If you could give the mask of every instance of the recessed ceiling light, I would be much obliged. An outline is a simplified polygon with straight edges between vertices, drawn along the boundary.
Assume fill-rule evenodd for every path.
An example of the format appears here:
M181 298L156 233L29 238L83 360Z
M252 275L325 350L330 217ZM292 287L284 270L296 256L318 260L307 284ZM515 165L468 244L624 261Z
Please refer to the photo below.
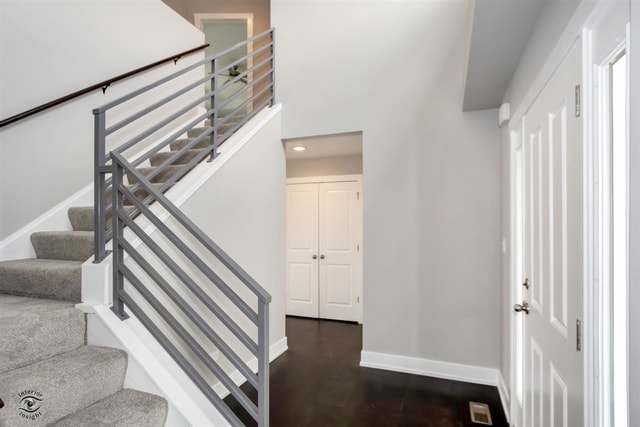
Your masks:
M294 151L301 152L306 150L306 147L305 146L297 145L299 146L294 146L293 149Z

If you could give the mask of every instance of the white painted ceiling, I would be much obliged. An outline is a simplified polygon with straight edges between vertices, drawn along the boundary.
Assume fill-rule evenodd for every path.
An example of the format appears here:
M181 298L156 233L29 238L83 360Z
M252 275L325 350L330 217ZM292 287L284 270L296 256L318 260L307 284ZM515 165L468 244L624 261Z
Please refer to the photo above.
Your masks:
M476 0L474 14L463 109L467 111L496 108L500 106L506 91L537 21L546 3L553 0Z
M358 155L362 154L362 132L351 132L338 134L286 139L283 141L286 153L286 159L291 160L343 156ZM293 147L298 145L306 147L305 151L298 152L293 150Z

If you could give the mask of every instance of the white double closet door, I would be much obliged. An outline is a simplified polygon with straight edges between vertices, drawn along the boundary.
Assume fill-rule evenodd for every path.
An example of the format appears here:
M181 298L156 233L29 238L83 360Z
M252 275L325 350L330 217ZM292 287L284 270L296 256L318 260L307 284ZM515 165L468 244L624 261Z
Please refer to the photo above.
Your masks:
M329 182L297 183L287 185L287 314L308 317L352 321L360 321L360 299L362 284L361 237L362 231L361 181Z

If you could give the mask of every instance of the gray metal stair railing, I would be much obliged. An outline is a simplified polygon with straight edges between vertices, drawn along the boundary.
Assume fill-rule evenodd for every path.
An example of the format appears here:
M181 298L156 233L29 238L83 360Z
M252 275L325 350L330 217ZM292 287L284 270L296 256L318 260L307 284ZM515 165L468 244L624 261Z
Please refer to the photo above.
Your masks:
M111 151L136 158L130 163L135 167L145 164L153 156L163 150L190 130L209 120L206 131L165 160L146 176L149 180L166 172L168 167L203 140L208 139L208 148L169 176L159 190L163 193L208 156L211 161L216 157L218 147L235 132L264 108L275 104L274 73L274 29L270 29L235 45L215 55L199 61L115 100L94 110L94 221L95 225L94 262L100 262L107 256L106 243L112 238L112 230L106 220L113 210L106 196L111 185ZM141 131L135 128L141 118L151 118L150 114L162 115L153 125ZM194 78L180 88L167 95L165 84L188 78ZM248 64L247 69L229 76L223 84L219 84L220 76L241 64ZM222 67L220 63L222 58L241 51L240 57ZM199 107L205 111L184 123L184 115ZM151 103L141 108L136 103L144 96L156 96ZM245 100L225 115L220 115L224 107L229 108L231 101ZM161 109L170 104L173 111L165 115L161 114ZM129 187L134 193L141 188L138 182ZM148 197L144 200L145 206L152 202L152 198ZM156 136L160 131L169 135L161 138ZM140 212L136 209L130 212L131 218ZM239 81L244 84L238 89L233 89ZM122 116L122 110L134 112ZM108 113L117 110L113 117ZM203 71L210 64L210 71ZM209 89L205 88L207 82L211 85Z
M115 210L112 217L113 241L113 312L121 319L126 319L125 306L139 319L188 376L231 425L238 426L244 425L240 419L217 394L205 377L213 374L248 414L261 426L269 426L269 312L270 294L263 288L189 219L121 154L114 151L111 155L113 178L112 204ZM187 318L198 331L209 340L257 392L257 406L204 348L200 338L196 338L186 325L158 298L158 294L134 272L132 265L143 272L171 303L171 307ZM166 242L206 278L209 285L215 286L255 328L257 343L203 286L202 280L191 277L162 246L169 247ZM258 361L258 371L256 375L233 347L221 337L219 332L191 306L176 288L181 285L198 300ZM186 233L199 243L199 249L220 262L255 298L256 309L252 308L190 245L184 242L172 228L178 227L182 233ZM172 218L172 226L167 225L144 200L124 184L125 173L134 176L141 189ZM156 318L160 317L168 329L177 336L206 369L203 373L176 344L141 305L141 299L153 309ZM125 201L129 201L154 228L153 233L160 233L164 245L160 244L128 215L124 207ZM170 283L170 279L157 268L158 263L176 279L178 283ZM140 246L152 254L155 265L138 250ZM127 289L134 289L137 298ZM125 279L130 286L125 287ZM131 240L139 242L137 246Z

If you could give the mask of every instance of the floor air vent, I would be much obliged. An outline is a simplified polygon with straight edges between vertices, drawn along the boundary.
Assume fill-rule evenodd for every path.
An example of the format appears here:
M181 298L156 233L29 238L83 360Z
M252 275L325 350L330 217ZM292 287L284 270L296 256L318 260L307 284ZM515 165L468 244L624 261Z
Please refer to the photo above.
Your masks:
M485 425L493 425L491 418L490 412L489 408L487 404L474 402L469 402L471 416L471 420L473 423Z

